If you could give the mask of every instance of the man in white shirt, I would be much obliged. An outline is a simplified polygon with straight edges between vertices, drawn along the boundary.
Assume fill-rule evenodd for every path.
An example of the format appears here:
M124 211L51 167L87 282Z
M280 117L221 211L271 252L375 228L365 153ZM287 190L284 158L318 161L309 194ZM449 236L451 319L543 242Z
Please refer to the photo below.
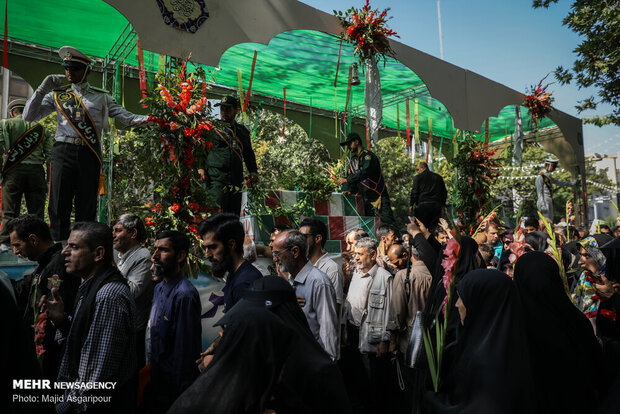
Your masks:
M390 307L392 283L392 275L386 270L377 265L377 241L371 238L363 238L357 241L354 249L359 267L357 272L353 275L346 302L349 323L358 329L350 329L348 335L352 335L355 331L359 331L359 349L362 354L362 361L369 384L369 396L371 408L370 412L391 412L387 404L394 402L384 397L389 394L390 375L391 369L388 354L390 334L387 328L390 315Z

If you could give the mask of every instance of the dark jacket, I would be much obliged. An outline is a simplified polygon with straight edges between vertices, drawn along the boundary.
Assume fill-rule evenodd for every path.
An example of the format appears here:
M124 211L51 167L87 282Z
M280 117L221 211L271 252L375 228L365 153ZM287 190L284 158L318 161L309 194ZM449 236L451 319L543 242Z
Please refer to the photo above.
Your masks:
M426 202L433 202L445 205L447 197L447 192L443 178L438 174L437 174L427 169L425 171L416 175L413 180L413 183L410 195L410 205L412 206Z
M76 295L81 282L80 278L66 272L64 258L61 254L62 245L57 243L44 252L38 260L38 265L33 273L13 283L23 321L29 327L29 331L34 339L35 311L34 307L36 303L38 316L38 303L43 294L51 299L51 288L58 288L59 294L63 301L65 311L69 314L73 313ZM54 339L57 329L50 323L45 323L45 336L43 340L43 346L45 352L42 358L42 373L44 378L55 380L63 352L62 347Z
M346 176L347 184L343 187L343 191L350 191L353 193L360 192L364 199L371 202L376 200L380 194L387 193L387 189L384 184L379 160L377 156L369 150L363 149L359 154L351 156L351 164L349 168L348 175ZM351 165L357 163L360 169L353 173ZM368 187L374 188L378 183L376 191Z
M209 179L217 181L222 181L231 185L240 186L243 180L243 163L245 162L247 168L250 173L257 173L257 167L256 159L251 145L250 134L247 128L235 122L231 124L223 123L229 128L219 128L218 131L213 133L213 147L207 157Z

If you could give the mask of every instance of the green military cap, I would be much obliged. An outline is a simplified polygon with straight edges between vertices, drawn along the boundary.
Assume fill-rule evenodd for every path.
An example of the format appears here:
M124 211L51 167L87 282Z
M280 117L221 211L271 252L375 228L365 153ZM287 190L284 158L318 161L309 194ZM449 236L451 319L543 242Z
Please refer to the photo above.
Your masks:
M58 54L63 59L62 66L68 68L72 67L77 68L85 68L92 65L93 61L86 55L77 49L73 47L69 46L64 46L59 49Z
M350 133L349 133L346 140L340 143L340 146L347 146L349 143L354 141L357 140L361 143L362 143L362 140L358 133L352 132Z
M9 113L15 109L21 107L22 109L25 105L27 101L27 100L23 98L19 98L13 100L9 103L7 108Z
M232 95L227 95L229 96L224 96L220 102L214 105L217 107L218 106L229 106L235 108L239 108L240 106L239 100L236 96Z

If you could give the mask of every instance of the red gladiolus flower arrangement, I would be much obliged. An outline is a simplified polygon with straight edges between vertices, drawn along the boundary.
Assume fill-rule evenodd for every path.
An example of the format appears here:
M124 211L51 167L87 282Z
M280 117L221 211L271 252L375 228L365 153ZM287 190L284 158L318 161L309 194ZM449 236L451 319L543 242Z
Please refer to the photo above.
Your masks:
M542 118L550 112L552 108L551 105L554 99L551 93L546 91L549 85L542 86L543 79L539 83L537 87L532 89L529 94L526 95L523 105L527 107L530 113L535 119L537 121Z
M386 16L390 8L385 9L381 12L377 9L371 9L369 0L367 0L364 6L361 10L354 8L349 9L346 13L334 10L335 15L339 18L341 24L344 30L341 35L345 41L352 43L355 47L354 53L362 62L375 56L379 56L383 58L386 56L394 56L394 52L391 48L389 42L388 37L392 36L399 37L396 32L387 27L387 22L391 17Z

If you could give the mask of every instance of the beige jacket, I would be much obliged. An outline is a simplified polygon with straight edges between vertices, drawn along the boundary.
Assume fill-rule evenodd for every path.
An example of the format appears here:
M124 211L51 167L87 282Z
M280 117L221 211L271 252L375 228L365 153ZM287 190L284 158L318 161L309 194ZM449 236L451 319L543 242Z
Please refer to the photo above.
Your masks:
M406 352L416 312L424 309L431 285L432 277L425 264L421 261L417 261L412 263L411 271L409 276L410 280L410 292L408 301L405 284L406 274L406 269L399 270L396 274L393 281L389 323L388 328L391 332L391 336L396 336L396 343L398 344L400 352L404 353Z

